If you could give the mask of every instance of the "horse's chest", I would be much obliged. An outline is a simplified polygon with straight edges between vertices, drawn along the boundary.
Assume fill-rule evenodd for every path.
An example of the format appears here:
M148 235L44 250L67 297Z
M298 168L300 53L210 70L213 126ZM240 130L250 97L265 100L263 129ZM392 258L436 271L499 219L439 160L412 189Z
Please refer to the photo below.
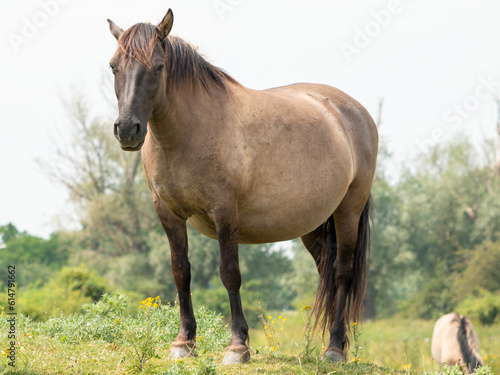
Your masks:
M152 187L159 198L174 212L179 215L183 217L189 217L192 210L187 203L189 200L186 196L186 190L183 189L171 180L169 181L164 178L161 175L151 179Z
M207 216L206 209L206 202L200 198L200 194L193 194L193 190L184 188L176 184L163 183L158 180L152 183L156 193L165 204L176 214L189 220L192 226L196 228L200 232L212 238L217 238L214 222Z
M174 171L170 168L163 168L163 169L155 171L150 175L150 183L156 194L173 212L182 217L187 218L199 212L203 212L206 199L203 189L199 186L199 182L190 175L184 174L178 170Z

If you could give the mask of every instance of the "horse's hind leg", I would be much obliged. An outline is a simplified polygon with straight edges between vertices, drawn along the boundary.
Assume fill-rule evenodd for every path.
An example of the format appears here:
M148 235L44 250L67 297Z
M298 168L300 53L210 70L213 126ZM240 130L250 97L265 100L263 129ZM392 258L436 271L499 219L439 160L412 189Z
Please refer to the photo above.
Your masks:
M335 236L334 227L334 222L333 217L330 217L327 222L324 223L312 232L309 233L301 237L303 243L306 248L312 256L316 264L318 271L320 264L322 251L324 251L325 246L336 246L336 241L334 240L329 242L328 236L329 232L328 229L333 230L333 236ZM331 228L327 227L330 222Z
M330 331L330 340L323 357L336 361L345 359L348 342L346 331L350 321L357 319L362 307L362 301L364 293L366 276L366 253L368 246L368 235L369 227L368 220L370 205L368 193L364 199L362 194L349 191L333 215L335 222L335 229L337 244L337 252L334 265L334 282L336 289L334 305L334 311L326 311L330 318L330 323L334 323ZM333 270L322 270L322 272L332 272Z
M368 229L368 218L370 205L368 201L369 194L350 189L339 206L328 220L314 231L302 237L302 241L315 260L320 276L320 281L313 312L316 316L315 328L330 330L330 340L323 356L334 361L340 361L345 359L346 349L348 342L346 333L349 322L357 317L360 311L364 292L366 272L366 257Z

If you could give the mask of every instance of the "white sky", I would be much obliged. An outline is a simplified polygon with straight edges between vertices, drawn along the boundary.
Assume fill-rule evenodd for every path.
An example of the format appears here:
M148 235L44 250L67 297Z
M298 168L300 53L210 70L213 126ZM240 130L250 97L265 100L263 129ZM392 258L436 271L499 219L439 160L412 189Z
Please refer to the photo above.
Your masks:
M253 88L265 88L303 81L329 84L344 90L362 103L376 117L378 97L385 97L381 134L396 157L391 172L397 176L399 163L409 163L425 143L446 141L459 132L465 132L478 141L485 135L493 137L496 114L492 93L500 89L500 2L496 0L368 0L351 1L246 0L146 1L114 0L72 0L4 1L0 3L0 198L0 226L12 221L19 229L44 237L64 224L71 222L66 189L53 183L40 171L35 158L50 161L54 153L52 140L67 132L68 122L60 98L72 93L75 87L86 92L97 115L111 115L115 109L109 107L99 93L102 76L109 75L108 63L116 47L116 41L109 33L106 19L110 18L124 29L137 22L159 22L170 6L175 16L173 32L197 45L210 61L227 71L244 85ZM342 49L359 48L348 60ZM362 38L359 29L372 36Z

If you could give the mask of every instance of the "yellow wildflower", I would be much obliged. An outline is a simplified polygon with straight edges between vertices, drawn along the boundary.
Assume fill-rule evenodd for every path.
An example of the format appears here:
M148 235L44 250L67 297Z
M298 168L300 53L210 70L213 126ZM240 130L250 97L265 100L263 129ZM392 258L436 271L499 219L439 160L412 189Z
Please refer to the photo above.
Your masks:
M274 347L271 347L270 349L271 351L275 351Z
M117 317L116 319L116 323L119 323L120 321Z
M279 317L280 321L282 318L281 314Z
M200 335L197 340L200 341L204 340L203 339L202 335L201 337Z
M353 327L357 325L359 323L355 322L352 324Z
M152 305L156 308L157 308L160 306L156 303L155 303Z
M268 319L271 319L271 316L268 316Z
M286 321L286 317L285 318L284 316L283 321Z
M304 308L304 310L311 310L311 306L310 305L306 305Z

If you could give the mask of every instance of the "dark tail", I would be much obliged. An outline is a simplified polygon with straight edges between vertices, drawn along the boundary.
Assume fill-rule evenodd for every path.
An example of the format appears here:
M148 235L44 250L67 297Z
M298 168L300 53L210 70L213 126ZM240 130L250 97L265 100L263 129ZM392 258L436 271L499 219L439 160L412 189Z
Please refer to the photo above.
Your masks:
M463 316L461 317L457 313L460 324L457 334L457 338L459 342L461 352L463 357L463 361L466 366L470 368L471 374L477 368L482 366L482 360L479 356L479 348L476 348L476 345L472 336L474 335L472 327L469 322L467 317Z
M336 302L337 288L335 280L335 273L334 266L337 254L337 245L334 220L332 215L327 221L324 227L323 238L323 246L319 268L320 272L320 280L315 303L313 308L316 318L314 329L321 327L321 331L324 336L326 330L330 331L333 327ZM360 217L359 223L357 240L353 256L354 261L353 270L353 279L347 295L346 307L344 311L344 317L347 330L350 328L350 323L357 320L361 316L368 269L367 264L369 252L370 225L369 221L372 208L372 200L370 196Z

